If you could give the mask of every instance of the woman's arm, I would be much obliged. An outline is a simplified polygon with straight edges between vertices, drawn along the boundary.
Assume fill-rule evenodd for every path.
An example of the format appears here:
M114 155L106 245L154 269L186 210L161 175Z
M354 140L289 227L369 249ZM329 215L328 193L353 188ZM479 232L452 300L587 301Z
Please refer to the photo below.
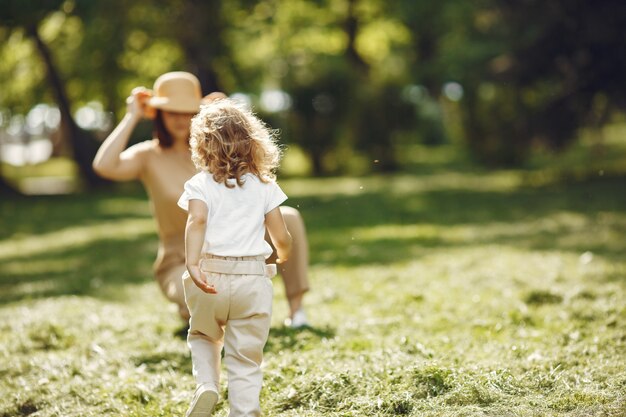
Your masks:
M124 152L134 128L144 115L142 102L149 94L148 90L142 87L134 89L127 100L127 112L122 120L106 139L100 147L94 159L93 164L94 171L99 175L108 179L120 181L136 179L139 177L143 163L137 151L131 148L128 151Z
M201 253L204 241L206 229L208 210L207 206L202 200L192 199L189 202L188 218L185 231L185 246L186 268L195 284L203 291L207 293L213 294L217 293L213 285L208 284L200 269Z
M283 218L279 208L276 207L265 215L265 222L267 230L276 249L278 258L275 262L282 263L288 260L291 251L292 241L292 237L287 229Z

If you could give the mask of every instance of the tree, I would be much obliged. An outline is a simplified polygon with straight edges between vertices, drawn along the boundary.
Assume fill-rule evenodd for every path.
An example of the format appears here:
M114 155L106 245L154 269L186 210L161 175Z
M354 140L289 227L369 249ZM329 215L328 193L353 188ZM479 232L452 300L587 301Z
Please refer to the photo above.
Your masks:
M484 34L473 31L473 41L490 42L480 38L486 35L502 40L495 50L495 56L487 57L477 65L471 65L472 75L464 78L467 93L464 102L465 131L469 146L484 162L500 164L521 164L534 144L541 144L553 149L562 149L573 141L579 128L591 124L598 125L606 121L611 110L624 107L626 92L626 43L623 36L623 29L626 25L626 4L609 0L593 2L559 0L510 2L498 0L476 13L486 13L492 16ZM601 117L593 117L599 110ZM600 110L596 104L602 103Z
M22 30L34 43L41 59L45 65L47 79L53 93L61 114L61 124L73 152L73 156L76 161L84 179L91 185L99 184L104 181L95 174L91 166L91 162L96 151L95 140L89 133L78 127L71 113L71 106L66 92L65 85L55 63L48 45L44 42L39 33L39 26L45 17L51 12L58 11L63 4L61 0L47 0L36 4L29 2L22 2L5 0L0 3L3 12L0 24L13 30Z
M223 88L215 67L227 54L223 39L223 33L225 21L222 11L222 0L196 0L194 1L182 1L174 2L174 21L186 22L185 24L171 25L173 37L178 40L185 54L186 62L189 70L197 75L205 92L219 91Z
M61 111L75 156L87 179L91 178L90 161L96 145L73 123L70 108L96 99L107 109L121 114L127 94L135 85L150 85L158 75L171 70L187 70L199 76L205 93L216 90L248 92L253 102L267 89L287 91L293 106L275 119L285 131L284 140L299 144L310 157L316 174L342 173L346 160L355 154L380 161L374 169L394 170L399 136L426 143L440 143L444 136L438 104L454 106L466 145L485 164L521 164L535 143L560 150L572 141L581 126L602 126L614 111L626 107L626 53L622 27L626 27L626 4L611 0L593 2L561 0L508 2L503 0L443 0L436 2L365 0L111 0L106 2L46 0L38 1L1 0L0 38L9 31L27 34L43 63L34 67L31 85L20 88L21 104L14 98L0 98L14 106L42 101L43 73ZM441 88L451 81L463 87L463 95L459 102L447 103ZM50 35L48 22L63 18L57 37ZM426 105L406 96L407 89L429 98ZM0 64L0 83L9 82Z

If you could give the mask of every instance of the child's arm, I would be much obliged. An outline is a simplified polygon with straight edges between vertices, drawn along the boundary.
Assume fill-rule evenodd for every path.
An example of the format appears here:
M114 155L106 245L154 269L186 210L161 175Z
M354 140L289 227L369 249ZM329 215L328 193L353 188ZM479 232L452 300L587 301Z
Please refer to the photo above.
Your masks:
M265 223L271 239L277 251L278 258L276 262L279 263L283 263L288 260L292 244L292 238L286 227L283 217L278 207L276 207L265 215Z
M187 270L196 286L206 293L215 294L217 293L213 285L208 284L200 269L200 263L201 253L204 241L208 211L206 204L202 200L193 199L189 200L188 214L188 218L185 231L185 244L186 266Z

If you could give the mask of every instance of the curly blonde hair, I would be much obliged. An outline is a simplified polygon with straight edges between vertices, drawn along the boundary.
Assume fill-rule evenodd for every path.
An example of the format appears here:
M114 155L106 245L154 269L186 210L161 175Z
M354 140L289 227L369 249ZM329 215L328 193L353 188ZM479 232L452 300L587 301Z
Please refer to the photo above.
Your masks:
M236 179L237 185L242 186L244 182L242 175L249 173L256 175L262 182L266 183L276 178L275 171L278 167L283 152L276 142L275 131L270 129L245 106L226 98L201 106L199 113L193 117L191 124L190 143L192 154L192 160L197 168L211 173L216 182L221 183L230 188L235 186L226 181L232 178Z

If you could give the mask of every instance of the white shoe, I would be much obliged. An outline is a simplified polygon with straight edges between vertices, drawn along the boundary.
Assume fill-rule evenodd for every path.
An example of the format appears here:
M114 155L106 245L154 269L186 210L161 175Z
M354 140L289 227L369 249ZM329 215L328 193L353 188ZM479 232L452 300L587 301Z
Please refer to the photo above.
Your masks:
M305 311L301 308L294 313L293 317L286 320L286 325L293 329L301 328L309 325L306 315Z
M218 394L206 384L199 385L196 390L191 404L185 416L186 417L204 417L211 416L218 399Z

